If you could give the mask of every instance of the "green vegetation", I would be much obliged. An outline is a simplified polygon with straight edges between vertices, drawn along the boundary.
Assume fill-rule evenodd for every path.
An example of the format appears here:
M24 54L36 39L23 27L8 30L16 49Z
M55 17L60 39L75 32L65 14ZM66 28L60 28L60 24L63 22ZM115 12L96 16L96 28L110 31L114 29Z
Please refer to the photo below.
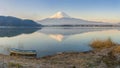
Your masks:
M116 43L115 43L110 39L106 39L108 40L96 40L94 41L90 44L93 48L98 49L109 48L116 45Z
M10 68L22 68L24 67L20 64L18 63L14 63L10 62L8 63L9 67Z

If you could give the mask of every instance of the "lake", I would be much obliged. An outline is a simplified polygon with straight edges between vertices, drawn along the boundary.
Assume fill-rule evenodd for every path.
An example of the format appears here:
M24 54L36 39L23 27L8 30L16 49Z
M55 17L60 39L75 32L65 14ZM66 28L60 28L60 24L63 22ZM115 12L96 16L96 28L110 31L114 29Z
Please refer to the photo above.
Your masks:
M9 49L13 48L27 50L36 50L37 52L37 56L40 57L46 56L48 55L52 55L56 54L60 52L82 52L92 50L92 49L89 44L94 40L99 39L104 40L110 38L115 42L118 43L120 43L120 28L112 27L98 27L100 28L94 27L42 27L44 28L39 29L41 28L0 28L0 53L3 54L9 55Z

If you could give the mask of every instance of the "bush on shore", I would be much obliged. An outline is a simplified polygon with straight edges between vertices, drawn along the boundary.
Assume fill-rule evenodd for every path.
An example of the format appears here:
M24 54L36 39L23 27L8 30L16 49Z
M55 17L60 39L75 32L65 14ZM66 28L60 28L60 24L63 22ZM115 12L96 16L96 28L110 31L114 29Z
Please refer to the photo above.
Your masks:
M108 40L95 40L90 44L93 48L98 49L109 48L116 45L116 43L115 43L110 39L106 39Z

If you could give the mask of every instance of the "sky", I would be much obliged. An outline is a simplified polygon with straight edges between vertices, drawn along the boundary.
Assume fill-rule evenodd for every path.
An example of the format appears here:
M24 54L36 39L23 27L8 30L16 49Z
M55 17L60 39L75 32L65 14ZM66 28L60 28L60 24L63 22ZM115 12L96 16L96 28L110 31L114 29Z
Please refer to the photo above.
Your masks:
M79 18L87 20L101 21L106 22L114 22L112 23L120 22L120 0L0 0L0 15L7 16L14 16L20 18L25 19L40 20L51 16L59 11L65 12L66 13L70 16L75 18Z

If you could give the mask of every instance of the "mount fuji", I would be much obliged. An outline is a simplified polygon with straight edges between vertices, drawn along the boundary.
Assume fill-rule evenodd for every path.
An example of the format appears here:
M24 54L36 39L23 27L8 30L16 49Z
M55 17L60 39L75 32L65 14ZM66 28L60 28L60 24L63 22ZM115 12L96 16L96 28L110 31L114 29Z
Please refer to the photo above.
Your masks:
M69 18L71 17L66 14L67 13L61 12L57 12L57 13L50 17L51 18L55 18L53 19L58 18L58 19L61 18Z
M107 24L108 25L110 23L97 22L93 21L89 21L81 19L73 18L66 14L67 13L61 12L57 12L57 13L50 17L39 21L38 22L43 25L106 25Z

